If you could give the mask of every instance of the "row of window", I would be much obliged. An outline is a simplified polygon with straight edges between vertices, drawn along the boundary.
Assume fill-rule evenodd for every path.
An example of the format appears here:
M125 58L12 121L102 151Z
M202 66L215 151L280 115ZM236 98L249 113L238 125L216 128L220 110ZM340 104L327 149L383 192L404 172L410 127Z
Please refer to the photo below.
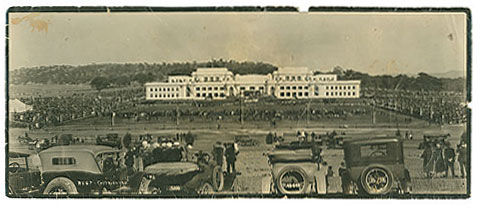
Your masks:
M215 76L212 76L208 77L196 77L194 78L195 82L214 82L229 81L232 79L228 77L222 77L222 78L217 76L213 77Z
M326 90L332 89L330 90L347 90L345 89L349 90L354 89L352 90L356 89L356 86L328 86L324 87L326 88Z
M196 93L196 97L202 97L207 98L205 97L214 98L221 97L225 97L225 94L223 93Z
M280 92L280 97L301 97L305 96L305 97L309 96L309 93L307 92L296 92L298 93L294 92Z
M179 97L179 94L177 93L175 94L150 94L150 97L153 98L174 98Z
M256 87L255 86L251 86L247 88L249 89L247 90L252 90L250 91L255 90L256 90ZM262 86L258 87L258 90L264 90L264 88L265 87ZM240 89L241 90L246 90L247 87L245 87L241 86Z
M286 80L287 81L312 81L310 80L317 81L333 81L336 79L333 77L318 77L320 78L315 77L305 76L306 77L298 76L284 76L284 78L282 77L276 77L275 80L278 81Z
M328 96L349 96L353 95L351 96L356 96L356 92L326 92L325 95Z
M172 87L167 87L169 88L150 88L150 92L155 92L153 91L158 92L164 91L162 92L168 91L166 92L175 91L179 91L179 88L175 87L176 88Z
M196 91L204 91L219 90L225 90L225 87L221 86L222 87L196 87Z
M280 90L285 90L283 89L290 90L295 90L299 89L299 90L303 89L303 88L307 90L308 88L308 86L287 86L283 87L285 86L280 86Z

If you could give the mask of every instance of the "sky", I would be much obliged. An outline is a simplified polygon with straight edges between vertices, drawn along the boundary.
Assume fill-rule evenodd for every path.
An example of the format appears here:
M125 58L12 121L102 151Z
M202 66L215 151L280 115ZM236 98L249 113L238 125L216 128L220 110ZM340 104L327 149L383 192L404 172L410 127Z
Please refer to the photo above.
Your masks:
M345 13L338 12L300 13L251 13L203 13L199 12L185 13L9 13L9 69L13 70L23 67L64 64L69 65L79 65L97 63L106 63L145 62L150 63L195 61L199 62L214 59L265 62L281 67L289 67L296 66L325 71L338 66L372 74L392 74L442 73L454 71L465 71L466 63L466 17L464 13Z

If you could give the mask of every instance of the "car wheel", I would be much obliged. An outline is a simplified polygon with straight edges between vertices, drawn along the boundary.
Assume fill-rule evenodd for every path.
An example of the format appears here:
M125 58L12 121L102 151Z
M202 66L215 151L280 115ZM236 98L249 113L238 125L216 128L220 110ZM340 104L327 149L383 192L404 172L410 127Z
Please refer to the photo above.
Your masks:
M380 166L373 166L371 167L367 167L362 173L360 179L361 188L364 193L372 195L380 195L388 193L391 191L393 184L393 176L390 170L384 167Z
M70 179L63 177L59 177L50 181L44 191L43 194L48 195L67 195L78 194L77 188L76 187L74 183Z
M212 194L214 193L214 189L211 184L207 182L200 186L200 187L197 191L198 194L201 195L207 195Z
M293 166L288 166L280 171L279 175L276 179L276 184L277 188L281 194L287 195L288 194L303 194L305 193L307 188L308 188L307 174L301 168Z
M222 169L220 166L215 166L212 172L212 183L215 191L218 192L223 190L224 184L224 177Z

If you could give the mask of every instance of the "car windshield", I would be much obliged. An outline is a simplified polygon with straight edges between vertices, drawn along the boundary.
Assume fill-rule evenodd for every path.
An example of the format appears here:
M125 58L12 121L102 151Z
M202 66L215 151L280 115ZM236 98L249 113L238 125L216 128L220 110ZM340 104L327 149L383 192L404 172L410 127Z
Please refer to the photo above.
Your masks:
M96 160L98 165L102 172L107 173L112 171L118 168L121 161L118 153L116 152L105 152L107 153L102 153L98 155L97 154Z
M362 158L367 158L365 157L372 158L383 157L387 156L388 153L387 148L387 144L377 144L375 145L365 145L360 147L361 155Z

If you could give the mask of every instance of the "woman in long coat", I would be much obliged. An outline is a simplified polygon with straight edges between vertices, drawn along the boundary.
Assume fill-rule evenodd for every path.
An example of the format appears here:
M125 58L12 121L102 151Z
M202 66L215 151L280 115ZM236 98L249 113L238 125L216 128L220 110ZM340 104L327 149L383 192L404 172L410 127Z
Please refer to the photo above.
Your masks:
M432 150L431 145L427 145L422 154L421 153L421 157L423 160L423 172L426 177L430 177L430 173L432 172L433 166L434 165L429 165L432 158Z
M435 160L435 170L437 176L440 173L444 173L445 171L445 164L443 155L443 151L440 144L438 143L437 142L436 147L433 152L433 156Z

